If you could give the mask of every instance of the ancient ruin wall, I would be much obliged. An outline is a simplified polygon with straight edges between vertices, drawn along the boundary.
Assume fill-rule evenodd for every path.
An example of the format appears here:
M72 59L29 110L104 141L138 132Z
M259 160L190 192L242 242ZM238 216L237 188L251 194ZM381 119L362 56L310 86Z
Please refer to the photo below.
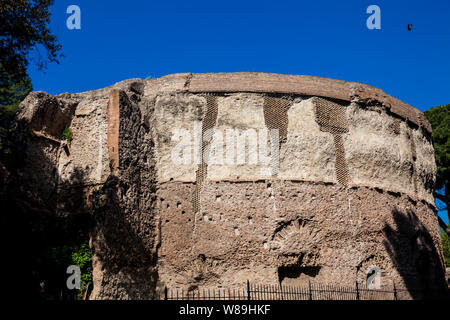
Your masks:
M44 202L56 195L54 208L60 214L89 211L95 222L91 240L94 256L94 298L149 299L163 287L190 289L201 287L241 287L247 280L268 284L305 284L311 281L349 285L366 280L368 267L375 265L382 270L381 287L392 289L394 285L408 289L407 297L415 297L412 288L439 288L443 275L443 262L432 190L436 172L430 126L420 111L368 85L309 76L293 76L259 73L232 73L228 74L178 74L150 80L128 80L106 89L79 94L68 94L52 97L44 93L32 93L21 106L18 123L26 123L16 128L27 141L27 152L22 169L24 178L32 181L36 175L51 182L41 194ZM174 164L172 153L180 139L174 136L174 129L205 133L210 129L224 133L228 130L279 130L278 141L267 139L268 149L275 144L280 153L277 161L251 163L246 146L246 163L209 164L206 160L214 154L210 135L203 142L192 139L192 149L201 148L200 162ZM74 138L69 148L60 142L60 132L67 123L72 129ZM56 130L50 120L39 115L52 104L57 118L63 119ZM32 157L37 149L42 158L39 162L42 170L36 172ZM36 190L45 186L33 185Z

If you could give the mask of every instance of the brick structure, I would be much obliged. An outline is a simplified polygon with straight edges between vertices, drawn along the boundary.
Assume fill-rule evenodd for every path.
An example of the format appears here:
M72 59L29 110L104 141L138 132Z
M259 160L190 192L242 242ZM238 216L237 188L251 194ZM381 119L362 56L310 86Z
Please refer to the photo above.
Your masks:
M258 73L189 74L185 73L148 80L128 80L102 90L51 97L44 93L32 93L21 105L18 119L29 123L29 127L15 129L27 135L30 127L42 136L53 131L50 119L35 121L50 101L74 131L70 153L61 152L44 138L29 137L28 150L40 149L42 167L56 169L57 174L49 176L48 170L38 171L42 178L52 181L52 190L45 189L41 197L50 199L50 192L58 195L54 208L58 215L83 210L90 212L95 222L91 240L94 257L94 290L92 299L152 299L160 288L242 287L248 279L254 283L303 285L309 281L344 285L365 284L371 265L381 269L381 288L403 288L400 298L422 298L425 291L435 294L445 286L443 260L432 191L436 171L430 125L420 111L376 88L363 84L315 77ZM251 163L251 148L245 145L245 163L234 161L215 163L205 161L216 154L213 134L197 142L194 133L221 132L224 138L236 143L242 132L250 129L259 134L265 130L277 129L279 139L259 139L258 146L267 143L270 163ZM194 155L197 147L201 151L199 161L173 162L173 152L182 137L175 135L175 130L185 130L191 138L189 147ZM68 206L67 188L81 190L81 200ZM33 174L30 157L24 159L23 176L27 180ZM75 186L73 176L78 172L79 178Z

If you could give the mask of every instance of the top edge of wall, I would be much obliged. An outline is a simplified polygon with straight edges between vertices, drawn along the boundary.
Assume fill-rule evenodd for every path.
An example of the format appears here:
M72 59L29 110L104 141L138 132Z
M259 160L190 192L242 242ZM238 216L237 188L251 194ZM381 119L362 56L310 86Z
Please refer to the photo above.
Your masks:
M55 96L59 98L71 97L78 100L88 98L92 99L107 98L110 90L129 90L133 85L138 84L140 93L146 96L161 93L180 92L203 93L214 92L218 93L233 92L242 92L288 94L308 96L315 96L339 100L346 102L353 102L365 105L381 105L391 113L422 128L428 133L432 133L431 125L420 110L386 93L380 89L366 84L309 75L291 75L257 72L234 72L230 73L176 73L148 80L138 79L128 79L102 89L72 94L66 93ZM136 91L136 87L131 91Z
M291 94L324 97L343 101L367 104L375 104L382 105L396 115L403 119L411 122L431 133L432 129L422 112L416 108L386 93L380 89L366 84L333 79L309 75L291 75L257 72L234 72L232 73L180 73L167 75L160 78L146 80L146 92L171 92L182 91L195 93L212 92L245 92Z

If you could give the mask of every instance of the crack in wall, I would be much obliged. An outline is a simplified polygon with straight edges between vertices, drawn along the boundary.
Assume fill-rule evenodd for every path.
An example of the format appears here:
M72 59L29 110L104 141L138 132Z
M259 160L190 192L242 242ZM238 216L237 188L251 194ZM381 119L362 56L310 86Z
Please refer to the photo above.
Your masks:
M418 191L417 180L417 175L416 160L417 158L416 147L415 145L413 132L411 128L408 129L409 140L410 138L410 143L412 158L412 180L414 188L414 192L416 195Z
M108 151L110 162L110 169L112 175L117 175L119 168L119 136L120 114L120 92L117 90L111 90L110 92L108 105L107 108L107 139Z
M103 134L105 131L103 127L98 125L97 129L98 141L98 149L97 162L96 175L97 181L101 181L103 170Z

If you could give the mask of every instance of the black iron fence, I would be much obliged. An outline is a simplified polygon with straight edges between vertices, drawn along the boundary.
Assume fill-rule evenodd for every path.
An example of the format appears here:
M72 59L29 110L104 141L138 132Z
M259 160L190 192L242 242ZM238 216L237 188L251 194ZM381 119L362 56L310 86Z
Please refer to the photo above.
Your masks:
M316 284L311 282L304 286L284 286L252 284L248 281L246 285L239 288L197 288L193 290L174 289L164 288L159 294L159 300L392 300L411 299L410 291L403 289L397 289L394 284L392 290L380 289L370 289L357 284L353 287L347 286Z

